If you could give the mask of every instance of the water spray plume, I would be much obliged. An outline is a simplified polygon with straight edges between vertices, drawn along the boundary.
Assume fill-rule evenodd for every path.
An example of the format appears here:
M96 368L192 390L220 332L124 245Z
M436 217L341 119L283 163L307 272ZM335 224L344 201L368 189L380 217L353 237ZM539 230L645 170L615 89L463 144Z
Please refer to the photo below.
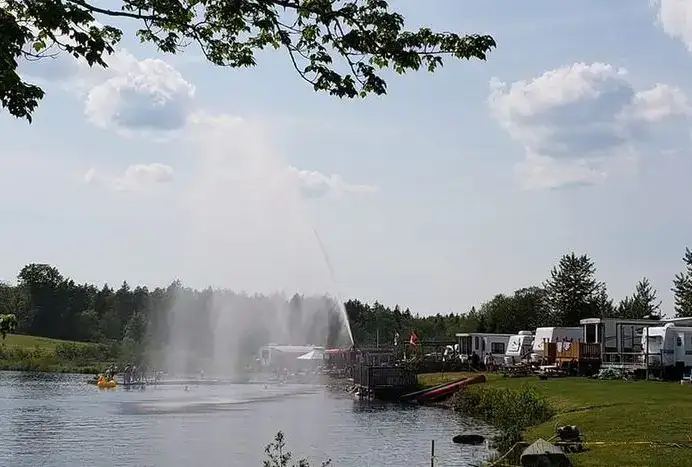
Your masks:
M342 314L342 319L344 320L344 324L347 330L351 346L354 344L353 336L348 316L341 296L339 293L336 278L329 256L323 243L316 230L313 227L313 231L316 238L332 281L334 285L339 306L340 311Z
M252 363L260 348L270 343L315 346L331 346L353 345L353 338L343 303L328 292L335 289L334 272L321 240L308 220L298 178L288 169L289 165L266 144L269 139L258 125L238 119L202 116L195 122L188 138L190 158L186 184L180 187L180 221L174 234L180 235L180 273L183 284L200 289L210 286L215 289L195 290L176 284L168 295L174 297L168 313L154 327L150 353L169 373L218 375L233 374L241 367Z

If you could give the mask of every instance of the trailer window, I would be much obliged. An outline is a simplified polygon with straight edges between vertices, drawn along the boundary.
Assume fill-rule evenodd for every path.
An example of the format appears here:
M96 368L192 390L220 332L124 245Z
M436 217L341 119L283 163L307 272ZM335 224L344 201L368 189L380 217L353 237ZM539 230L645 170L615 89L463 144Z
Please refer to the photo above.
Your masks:
M505 344L502 342L495 342L491 343L491 353L496 354L504 354L505 352Z
M474 349L479 349L480 347L479 342L479 338L477 335L475 338L475 342Z
M677 346L682 346L682 340L679 335L676 339L676 342Z

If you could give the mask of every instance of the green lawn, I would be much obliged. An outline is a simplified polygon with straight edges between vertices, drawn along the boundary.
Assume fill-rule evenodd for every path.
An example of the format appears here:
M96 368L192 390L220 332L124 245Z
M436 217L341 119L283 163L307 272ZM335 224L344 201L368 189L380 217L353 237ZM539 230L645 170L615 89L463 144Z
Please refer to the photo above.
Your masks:
M581 428L587 442L619 443L648 441L671 442L686 442L692 435L692 387L671 383L640 381L602 381L579 378L561 378L542 381L535 377L512 378L490 375L487 384L497 387L519 388L523 385L530 385L547 397L559 412L553 420L528 430L526 437L528 441L541 437L547 439L553 435L556 425L577 425ZM571 456L575 466L692 466L692 449L659 446L628 444L606 444L601 446L589 444L587 452ZM419 383L428 386L456 379L464 375L459 373L419 375Z
M8 334L3 343L8 347L16 347L28 350L33 350L37 349L47 351L54 351L56 346L61 344L89 345L85 343L41 337L25 335ZM0 341L1 344L4 341Z
M65 372L76 373L95 373L101 371L108 361L113 361L112 357L99 346L95 344L46 338L36 336L9 334L4 341L0 341L0 370L27 371Z

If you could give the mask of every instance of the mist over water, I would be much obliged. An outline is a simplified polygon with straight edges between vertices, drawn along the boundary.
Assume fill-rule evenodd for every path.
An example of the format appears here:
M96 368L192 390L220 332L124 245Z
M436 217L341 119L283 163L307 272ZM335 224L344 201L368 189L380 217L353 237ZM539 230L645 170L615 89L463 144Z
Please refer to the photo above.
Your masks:
M150 358L170 373L181 374L205 373L223 375L233 374L249 363L260 347L269 343L331 347L347 347L352 345L351 332L343 305L339 299L333 271L323 244L309 219L298 175L266 144L264 134L253 124L237 119L201 116L188 143L194 158L191 162L193 175L184 191L180 193L181 217L180 230L181 284L174 284L174 299L164 320L151 325ZM187 284L214 287L201 291L185 288Z

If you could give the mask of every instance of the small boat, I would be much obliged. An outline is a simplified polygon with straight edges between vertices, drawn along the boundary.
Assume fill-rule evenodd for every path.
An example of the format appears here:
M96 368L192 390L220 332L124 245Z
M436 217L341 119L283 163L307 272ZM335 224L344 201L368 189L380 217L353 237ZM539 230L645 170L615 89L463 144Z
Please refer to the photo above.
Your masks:
M110 388L115 388L117 385L116 381L113 379L106 378L102 376L97 377L99 378L92 379L87 381L88 384L92 384L96 385L99 389Z
M520 462L523 467L571 467L572 463L564 452L558 447L543 439L539 439L525 449L521 455Z
M449 397L458 391L465 388L470 385L485 382L486 376L481 374L469 377L464 377L449 383L445 383L434 387L421 390L404 395L399 399L403 402L409 401L414 402L423 403L439 401Z

